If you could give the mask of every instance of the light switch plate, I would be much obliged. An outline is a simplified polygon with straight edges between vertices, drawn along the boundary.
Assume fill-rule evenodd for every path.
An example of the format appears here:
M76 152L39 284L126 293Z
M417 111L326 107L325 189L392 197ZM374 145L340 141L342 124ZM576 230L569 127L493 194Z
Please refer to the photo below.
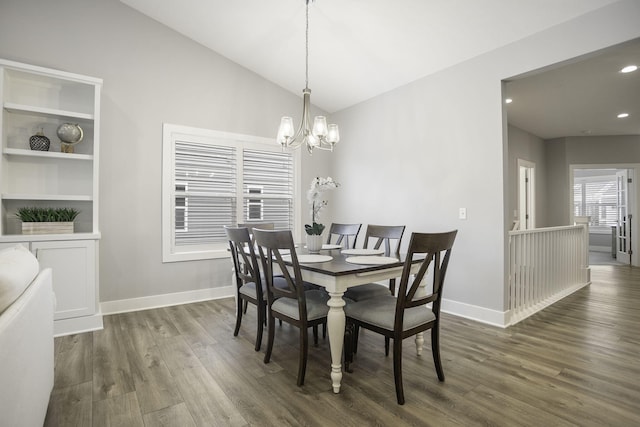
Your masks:
M459 219L464 220L468 219L467 218L467 209L465 208L459 208Z

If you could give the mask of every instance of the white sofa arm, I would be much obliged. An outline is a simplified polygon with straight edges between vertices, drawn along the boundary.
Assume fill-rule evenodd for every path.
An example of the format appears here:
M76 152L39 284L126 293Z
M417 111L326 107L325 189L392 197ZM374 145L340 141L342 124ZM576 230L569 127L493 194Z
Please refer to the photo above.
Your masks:
M54 304L51 268L41 271L18 299L0 314L0 424L10 426L43 426L54 380L53 308Z

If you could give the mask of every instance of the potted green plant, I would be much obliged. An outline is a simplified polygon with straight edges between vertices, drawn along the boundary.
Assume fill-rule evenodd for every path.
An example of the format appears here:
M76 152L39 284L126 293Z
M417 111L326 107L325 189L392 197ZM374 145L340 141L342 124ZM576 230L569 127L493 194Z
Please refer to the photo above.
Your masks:
M322 246L322 234L325 228L324 224L318 222L320 211L327 205L327 201L321 199L322 193L327 190L336 188L340 185L330 177L325 178L321 177L317 177L312 180L311 186L307 194L307 199L311 206L312 225L305 224L305 229L307 236L307 248L310 253L318 253Z
M20 207L15 215L22 221L22 234L66 234L74 232L74 221L80 212L74 208L60 208L38 207Z

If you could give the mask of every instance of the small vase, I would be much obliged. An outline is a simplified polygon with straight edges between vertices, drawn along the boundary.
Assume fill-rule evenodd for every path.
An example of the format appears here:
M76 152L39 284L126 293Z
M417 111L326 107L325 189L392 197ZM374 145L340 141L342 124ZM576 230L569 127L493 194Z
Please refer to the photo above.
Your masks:
M319 252L322 247L322 235L308 235L307 233L306 238L307 244L307 248L309 253L315 254L319 253Z
M31 150L42 151L48 151L50 146L50 140L44 135L42 131L41 131L36 134L30 137L29 141Z

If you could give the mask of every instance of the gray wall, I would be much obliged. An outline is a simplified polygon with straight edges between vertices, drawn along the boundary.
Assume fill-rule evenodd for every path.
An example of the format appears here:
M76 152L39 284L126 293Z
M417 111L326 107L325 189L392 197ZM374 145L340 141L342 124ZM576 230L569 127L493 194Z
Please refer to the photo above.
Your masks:
M518 210L518 159L526 160L535 164L535 222L537 228L547 227L547 187L546 183L547 179L545 142L540 138L512 125L508 125L508 204L509 208L508 211L511 216L511 221L518 218L513 216L514 211Z
M335 115L341 126L341 136L348 142L333 163L335 171L352 171L343 191L337 193L336 214L358 220L364 223L406 224L408 232L459 229L444 294L449 308L474 317L480 307L483 315L498 317L505 308L506 270L505 255L507 230L511 223L508 201L508 157L505 153L506 123L501 90L502 80L640 36L640 2L622 1L419 80L343 111ZM468 220L458 220L459 207L467 207Z
M227 260L183 262L162 264L161 258L162 122L274 138L282 115L300 116L302 108L301 98L273 84L150 19L115 0L2 0L0 4L0 57L11 60L103 78L99 208L102 239L100 243L100 301L109 301L187 291L230 285L231 262ZM326 175L330 154L314 153L312 160L304 153L300 186L306 190L312 176ZM307 220L307 208L303 205L301 221Z

